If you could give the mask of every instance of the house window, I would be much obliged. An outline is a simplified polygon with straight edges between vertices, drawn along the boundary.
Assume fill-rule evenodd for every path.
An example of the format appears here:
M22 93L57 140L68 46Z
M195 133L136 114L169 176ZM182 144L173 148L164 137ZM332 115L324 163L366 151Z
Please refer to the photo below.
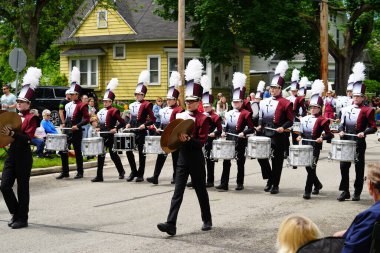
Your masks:
M74 66L78 67L80 71L80 85L84 87L97 87L98 85L98 58L96 57L93 57L89 58L81 58L71 59L70 62L70 77L71 75L71 71Z
M113 58L116 59L124 59L126 58L125 53L125 45L123 44L118 44L113 46Z
M169 66L168 77L168 81L170 78L170 76L173 71L178 71L178 62L177 57L169 57ZM206 60L203 58L201 58L197 57L197 58L203 65L204 66L203 70L203 74L206 74ZM184 67L186 68L187 65L190 60L194 59L194 57L185 57L185 63Z
M97 21L98 28L107 28L107 12L106 10L102 10L98 12L98 23Z
M160 83L160 60L161 60L159 55L151 55L149 56L148 57L148 70L150 73L150 84L153 85L159 85Z

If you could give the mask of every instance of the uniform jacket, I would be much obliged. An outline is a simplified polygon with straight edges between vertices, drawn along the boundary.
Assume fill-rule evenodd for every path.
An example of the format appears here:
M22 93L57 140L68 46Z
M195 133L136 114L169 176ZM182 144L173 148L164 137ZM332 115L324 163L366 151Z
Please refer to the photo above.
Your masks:
M98 117L100 120L101 116L99 115L104 114L106 114L104 123L105 130L110 130L116 127L117 130L121 129L121 128L125 127L125 123L124 119L122 119L120 115L120 111L118 109L111 106L110 107L104 108L98 112ZM116 126L117 122L120 123ZM101 125L103 125L102 123L101 121Z
M324 140L329 140L333 138L334 136L331 132L329 126L329 120L324 117L320 115L307 115L301 119L300 134L302 138L315 140L321 137L323 130L325 135L321 138ZM306 143L309 145L312 145L316 147L322 148L322 143L319 143L314 142L310 143Z
M357 134L357 133L364 132L365 135L375 133L377 129L374 116L374 109L372 108L361 105L359 106L355 105L351 105L347 107L342 111L341 124L338 131L343 131L348 133Z
M37 126L38 128L39 122L39 118L33 114L28 110L23 112L22 113L22 123L21 132L17 132L15 131L13 136L14 140L15 141L11 143L11 149L16 148L24 147L28 147L30 143L31 139L33 139Z
M78 128L89 123L90 119L88 111L88 106L87 104L83 104L80 100L73 101L74 104L76 104L76 106L71 119L73 125L77 125Z

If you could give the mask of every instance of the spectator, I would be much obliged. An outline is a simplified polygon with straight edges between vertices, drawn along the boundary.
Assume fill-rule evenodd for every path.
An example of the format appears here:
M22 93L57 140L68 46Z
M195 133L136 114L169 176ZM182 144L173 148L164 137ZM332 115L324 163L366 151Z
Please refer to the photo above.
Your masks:
M58 134L58 132L55 128L53 124L50 120L51 115L51 111L47 109L46 109L42 112L42 116L43 118L41 122L41 126L43 127L46 134Z
M370 252L371 243L372 239L372 233L374 226L375 222L380 221L380 163L368 165L367 178L364 179L368 181L368 190L370 195L375 203L371 207L357 215L352 223L349 228L345 231L341 231L334 234L334 236L340 237L341 235L345 240L344 246L342 252L343 253Z
M36 128L35 134L32 140L31 139L31 144L35 145L37 148L36 153L38 158L42 158L46 155L44 155L44 151L45 143L46 133L43 127L39 126L41 127Z
M264 92L264 96L262 97L266 98L269 98L271 96L269 90L269 86L267 86L265 91Z
M90 113L89 99L88 96L84 94L85 95L82 95L81 99L82 103L88 106L88 111L90 115L91 111ZM88 124L82 126L83 132L83 136L88 136L88 131L90 127L90 126L89 122ZM90 116L91 118L91 115Z
M60 124L61 128L63 128L65 124L66 114L65 108L66 104L70 102L70 97L69 90L66 90L65 94L66 98L62 100L61 101L59 105L59 112Z
M2 88L3 93L4 93L1 97L1 108L2 110L6 110L10 112L16 112L16 107L17 105L16 100L16 96L10 92L10 85L8 84L4 84Z
M253 102L254 103L256 101L255 97L255 93L253 92L251 92L249 96L249 100L247 101L250 101L251 106Z
M155 126L158 127L160 126L160 117L159 112L161 108L162 110L162 107L163 101L161 97L157 97L156 102L153 106L153 112L156 119Z
M97 111L95 107L95 101L93 97L91 97L88 99L89 115L90 117L94 115L96 115Z
M321 233L316 224L306 217L299 215L291 215L284 220L281 224L278 233L277 239L278 253L294 253L301 247L307 243L313 240L321 238Z
M225 97L224 96L219 99L221 100L217 102L216 113L220 115L220 117L224 118L224 113L228 111L228 105Z
M98 115L93 115L92 117L91 115L90 122L90 126L88 131L88 135L84 138L98 137L100 135L97 133L99 120L97 116Z

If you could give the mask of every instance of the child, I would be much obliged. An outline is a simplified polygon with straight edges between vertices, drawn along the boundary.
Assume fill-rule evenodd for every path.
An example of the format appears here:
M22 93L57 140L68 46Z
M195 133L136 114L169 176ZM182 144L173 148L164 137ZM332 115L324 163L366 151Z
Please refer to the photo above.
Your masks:
M98 127L98 123L99 121L97 116L96 115L92 115L94 116L91 116L90 121L90 125L87 136L85 137L88 138L95 137L99 137L99 134L97 133Z

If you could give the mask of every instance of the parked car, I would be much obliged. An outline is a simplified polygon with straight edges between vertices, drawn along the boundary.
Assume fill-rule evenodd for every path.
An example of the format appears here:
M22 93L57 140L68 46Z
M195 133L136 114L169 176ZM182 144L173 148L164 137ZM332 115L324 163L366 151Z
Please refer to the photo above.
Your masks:
M61 101L65 98L65 92L70 87L60 86L38 86L34 93L34 97L31 102L31 108L37 109L41 118L43 109L49 109L51 112L51 120L54 125L59 125L59 105ZM93 97L95 101L95 106L97 107L98 100L96 95L93 89L82 88L81 96L85 94L89 97Z

